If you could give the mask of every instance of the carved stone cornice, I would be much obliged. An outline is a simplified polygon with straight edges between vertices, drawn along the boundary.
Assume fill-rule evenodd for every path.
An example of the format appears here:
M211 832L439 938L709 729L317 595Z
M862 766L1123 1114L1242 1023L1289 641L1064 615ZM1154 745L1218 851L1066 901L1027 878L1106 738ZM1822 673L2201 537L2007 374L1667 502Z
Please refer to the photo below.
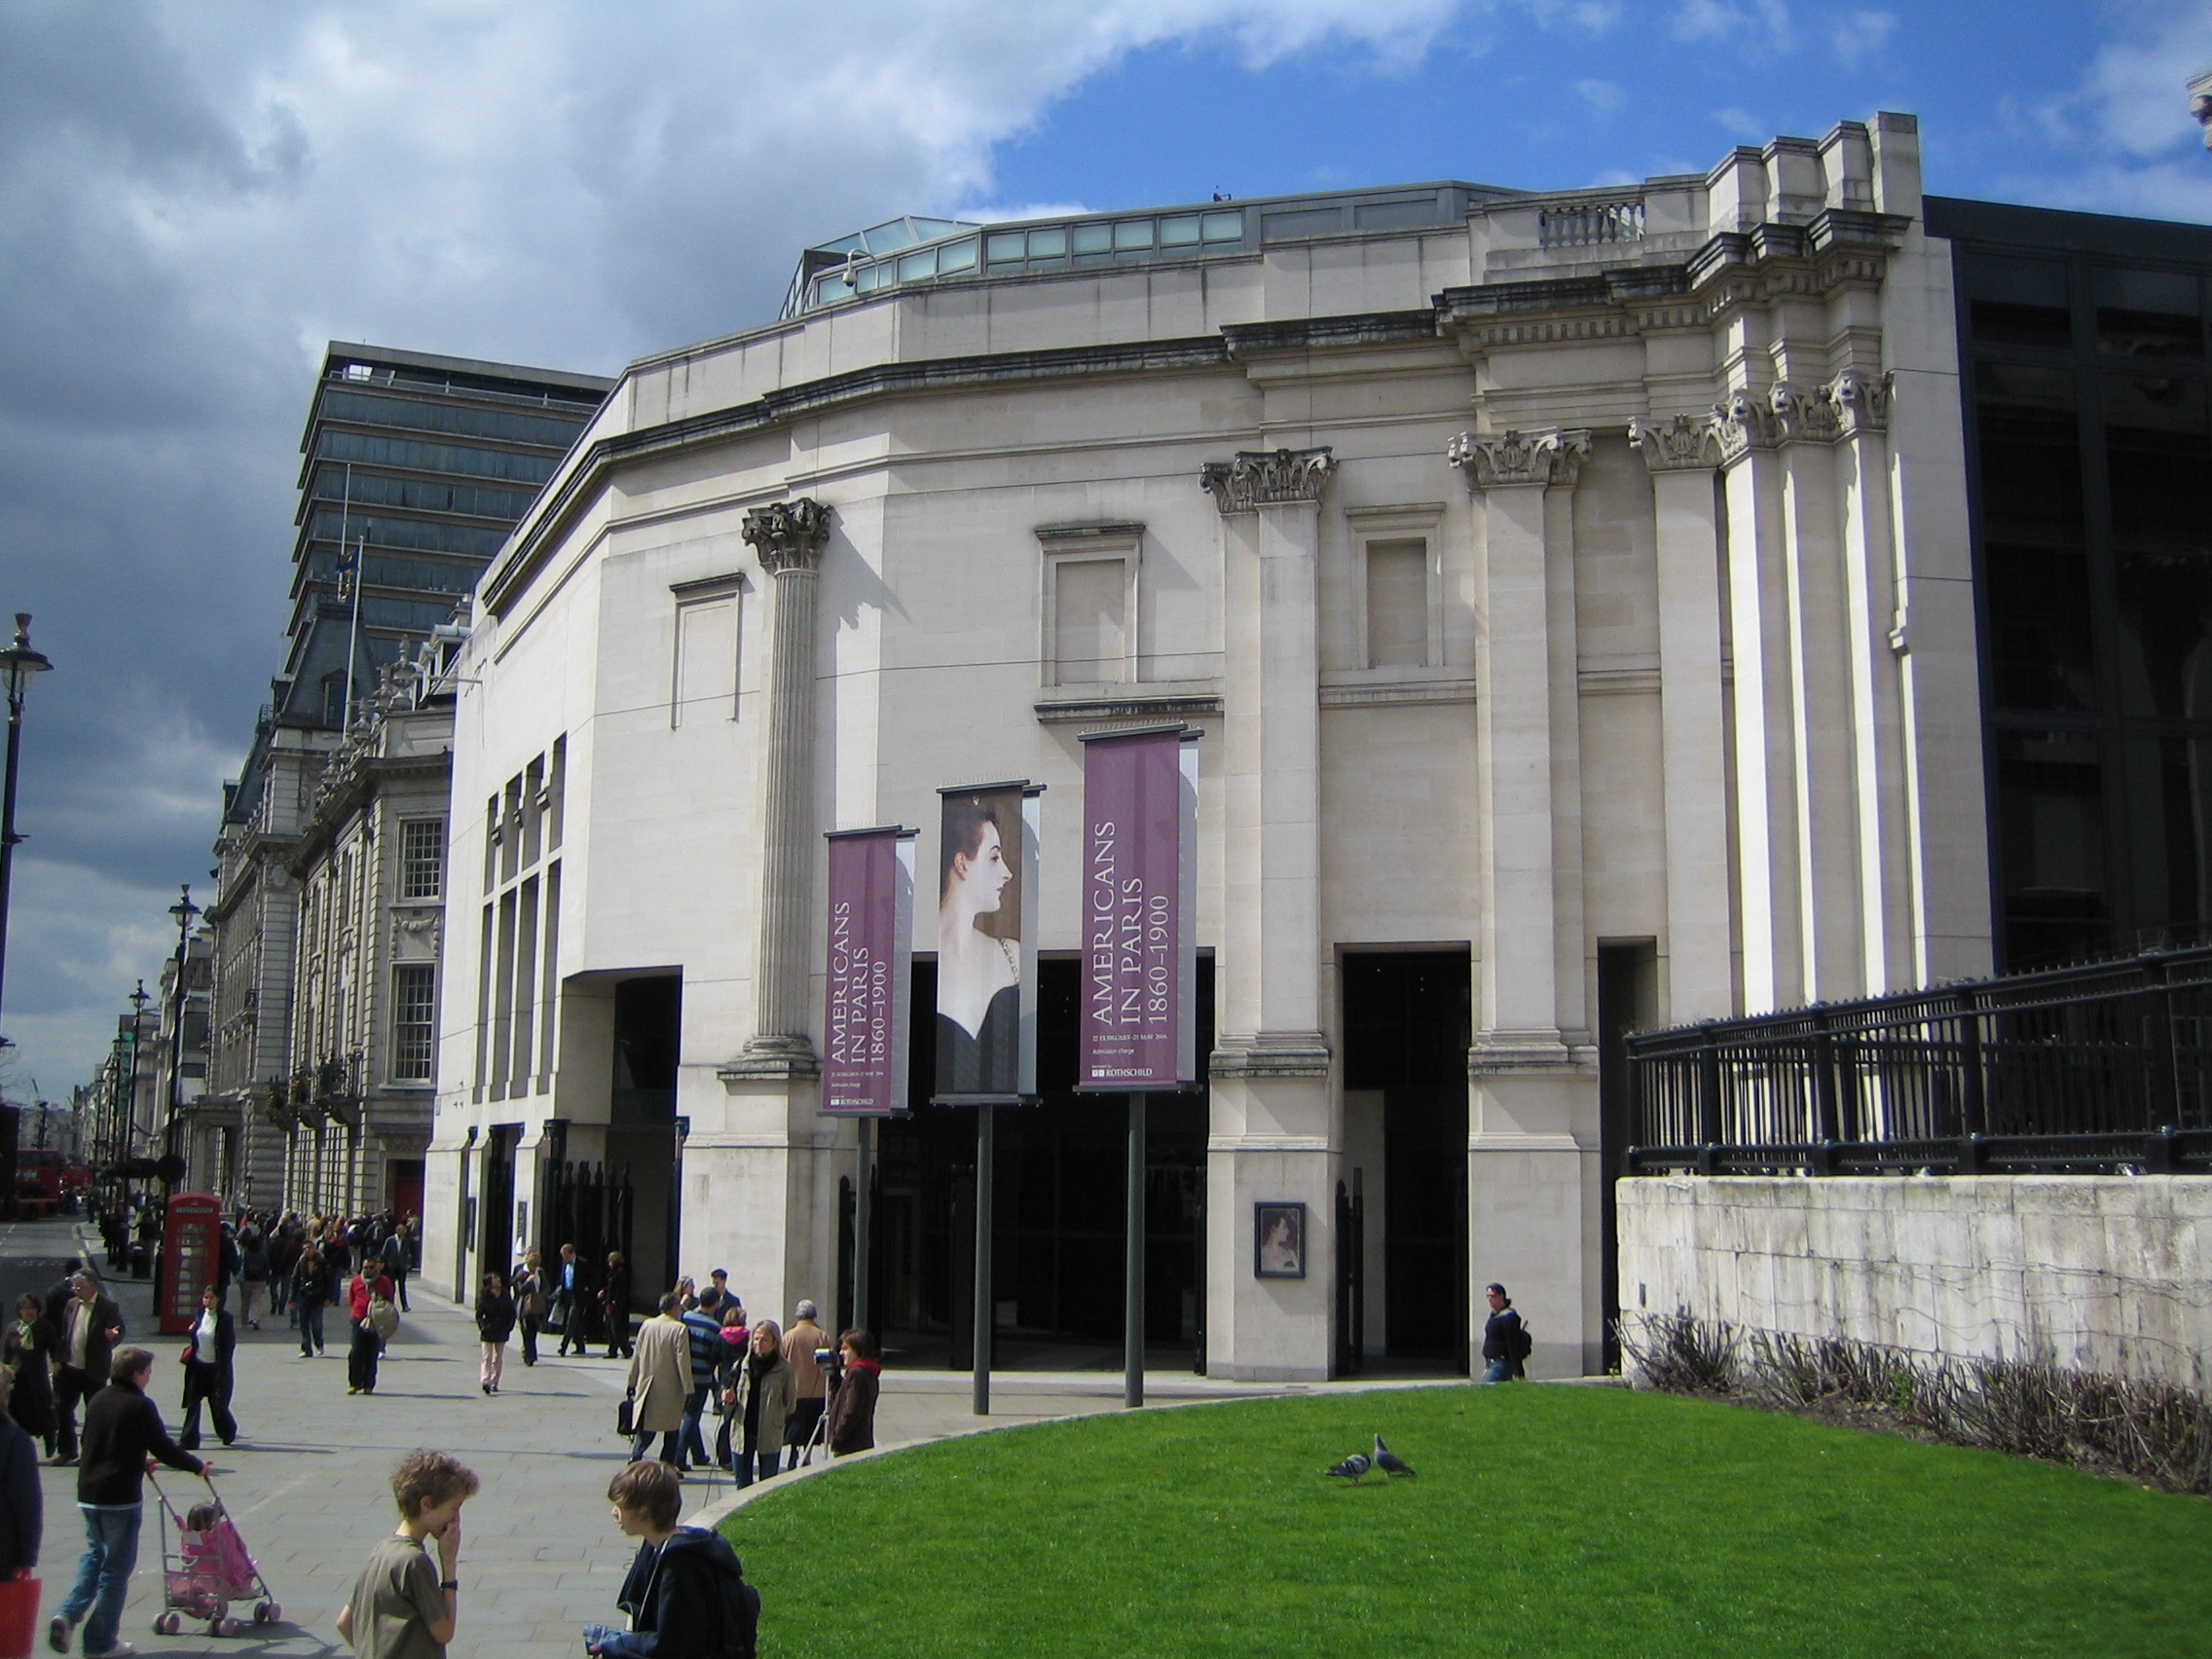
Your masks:
M1841 436L1852 438L1885 433L1894 387L1894 375L1887 373L1871 380L1854 370L1846 370L1825 388L1822 395L1835 410Z
M1324 1035L1318 1032L1262 1032L1247 1037L1228 1037L1208 1055L1209 1076L1225 1078L1327 1078L1330 1072L1331 1051Z
M808 498L798 498L787 502L772 503L746 511L741 533L744 541L755 548L763 570L774 575L790 571L815 571L827 538L830 509L825 504Z
M1463 472L1471 489L1483 490L1521 486L1573 487L1578 478L1580 461L1591 449L1594 434L1588 429L1549 428L1526 433L1511 429L1499 434L1463 433L1453 439L1446 454L1450 462Z
M1254 511L1265 505L1317 504L1337 464L1329 446L1305 450L1280 449L1258 452L1238 452L1232 461L1203 463L1200 475L1201 487L1211 494L1222 516Z
M1714 469L1722 462L1722 447L1715 414L1677 413L1662 424L1631 420L1628 439L1653 473Z

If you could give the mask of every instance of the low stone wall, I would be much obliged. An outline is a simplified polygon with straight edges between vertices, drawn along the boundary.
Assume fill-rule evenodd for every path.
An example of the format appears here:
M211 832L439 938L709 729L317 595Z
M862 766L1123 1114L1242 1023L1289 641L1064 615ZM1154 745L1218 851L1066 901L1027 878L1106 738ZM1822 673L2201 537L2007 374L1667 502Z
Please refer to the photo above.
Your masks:
M1627 1313L1686 1310L1700 1317L1809 1336L1842 1337L1930 1353L2006 1358L2175 1382L2202 1390L2212 1384L2212 1286L2207 1285L2208 1248L2212 1244L2212 1180L2199 1176L1874 1177L1795 1178L1658 1176L1618 1182L1621 1305Z

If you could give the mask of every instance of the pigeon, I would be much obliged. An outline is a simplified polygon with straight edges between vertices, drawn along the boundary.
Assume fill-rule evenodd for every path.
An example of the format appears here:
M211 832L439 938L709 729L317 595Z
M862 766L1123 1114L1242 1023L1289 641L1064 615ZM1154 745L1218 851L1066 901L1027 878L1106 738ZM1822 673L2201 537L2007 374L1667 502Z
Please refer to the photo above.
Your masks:
M1325 1475L1346 1478L1352 1484L1357 1484L1372 1465L1370 1458L1365 1455L1353 1454L1324 1471Z
M1404 1476L1412 1478L1417 1476L1417 1471L1385 1447L1381 1437L1378 1433L1374 1438L1372 1465L1390 1477Z

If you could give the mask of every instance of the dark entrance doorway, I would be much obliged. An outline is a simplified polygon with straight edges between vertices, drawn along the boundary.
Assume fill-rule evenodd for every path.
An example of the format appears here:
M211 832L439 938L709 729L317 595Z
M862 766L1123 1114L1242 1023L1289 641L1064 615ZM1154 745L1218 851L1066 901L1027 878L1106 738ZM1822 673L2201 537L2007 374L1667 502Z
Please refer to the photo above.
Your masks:
M1080 984L1076 961L1040 963L1039 1107L999 1110L995 1132L996 1337L993 1365L1013 1369L1118 1369L1123 1361L1124 1175L1127 1113L1122 1097L1075 1094ZM966 1367L971 1355L976 1122L972 1109L921 1106L881 1125L870 1302L904 1365ZM1204 1092L1148 1097L1146 1363L1166 1370L1195 1364L1202 1340L1201 1239L1207 1107ZM911 1098L926 1102L935 1079L934 1022L916 1014L910 1051ZM1198 971L1199 1053L1212 1048L1212 961L1201 955ZM935 1006L935 965L916 965L914 1010Z
M679 1274L674 1245L680 1223L676 1106L682 985L679 975L659 975L621 981L615 988L611 1098L604 1168L610 1183L628 1191L637 1220L628 1229L633 1311L649 1311Z
M1346 1093L1372 1091L1382 1095L1382 1164L1379 1194L1374 1171L1365 1172L1365 1213L1371 1235L1381 1209L1383 1356L1392 1366L1465 1372L1468 1361L1468 1093L1466 1052L1470 1037L1470 956L1459 952L1355 953L1341 959Z
M505 1273L512 1262L513 1244L515 1153L521 1131L520 1124L493 1124L483 1152L484 1167L479 1212L478 1273L496 1271ZM476 1286L466 1286L471 1303Z
M1620 1314L1616 1182L1623 1176L1625 1154L1634 1134L1625 1036L1649 1027L1657 1022L1656 940L1641 940L1599 943L1599 1043L1600 1080L1603 1359L1604 1371L1614 1370L1620 1359L1617 1326Z

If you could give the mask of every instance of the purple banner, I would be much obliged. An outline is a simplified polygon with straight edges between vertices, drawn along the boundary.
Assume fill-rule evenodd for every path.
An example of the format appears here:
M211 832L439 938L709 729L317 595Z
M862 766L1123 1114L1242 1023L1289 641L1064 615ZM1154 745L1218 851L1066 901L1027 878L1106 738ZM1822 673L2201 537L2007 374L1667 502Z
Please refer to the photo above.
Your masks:
M829 838L829 911L821 1110L841 1115L882 1115L907 1109L907 1061L911 974L911 924L915 831L887 828L831 833Z
M1083 964L1078 1089L1120 1091L1170 1090L1196 1083L1196 943L1192 910L1196 885L1196 733L1178 726L1085 736L1086 862L1083 880Z

